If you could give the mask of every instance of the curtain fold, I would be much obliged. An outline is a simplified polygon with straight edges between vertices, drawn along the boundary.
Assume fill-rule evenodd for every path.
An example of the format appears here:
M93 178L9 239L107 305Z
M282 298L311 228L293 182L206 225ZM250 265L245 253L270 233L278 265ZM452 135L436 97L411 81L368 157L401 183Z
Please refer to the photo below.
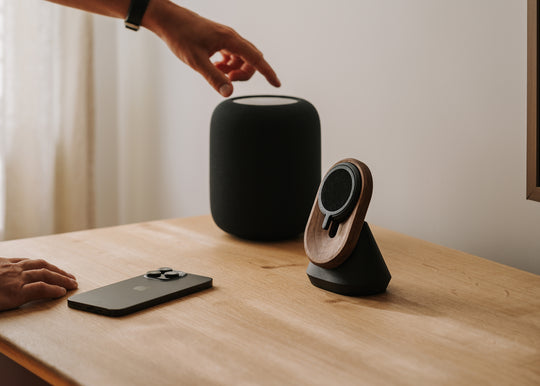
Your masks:
M92 18L88 14L42 1L4 1L2 11L1 57L0 154L0 196L2 239L10 239L90 228L94 225L93 146L94 142L92 44Z

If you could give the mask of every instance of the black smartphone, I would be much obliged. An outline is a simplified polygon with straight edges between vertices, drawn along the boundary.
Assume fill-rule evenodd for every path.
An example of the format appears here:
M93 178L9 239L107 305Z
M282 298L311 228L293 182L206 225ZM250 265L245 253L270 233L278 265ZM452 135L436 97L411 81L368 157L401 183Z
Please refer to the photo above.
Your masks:
M149 271L145 274L82 293L75 294L68 299L68 307L109 316L120 316L125 315L159 304L212 287L212 278L183 272L164 267L153 271Z

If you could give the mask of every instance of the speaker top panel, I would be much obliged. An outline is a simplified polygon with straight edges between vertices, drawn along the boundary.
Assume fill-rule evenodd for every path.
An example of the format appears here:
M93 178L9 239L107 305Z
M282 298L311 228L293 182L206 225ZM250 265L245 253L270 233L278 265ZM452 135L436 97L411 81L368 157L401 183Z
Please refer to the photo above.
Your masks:
M373 186L371 173L367 165L353 158L349 158L338 162L328 171L320 185L306 228L304 236L304 245L307 254L312 263L325 268L334 268L342 264L350 255L356 246L363 225L366 212L371 198Z
M300 101L296 98L289 97L283 96L250 96L246 97L240 97L231 99L234 103L238 104L256 106L274 106L294 104Z

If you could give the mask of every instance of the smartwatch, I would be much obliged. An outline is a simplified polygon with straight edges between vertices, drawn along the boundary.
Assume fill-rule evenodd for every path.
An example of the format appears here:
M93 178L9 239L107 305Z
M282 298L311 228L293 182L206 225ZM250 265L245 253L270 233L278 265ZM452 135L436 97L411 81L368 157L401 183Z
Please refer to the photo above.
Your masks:
M125 27L135 31L139 30L141 22L150 0L131 0L131 1L127 16L125 20Z

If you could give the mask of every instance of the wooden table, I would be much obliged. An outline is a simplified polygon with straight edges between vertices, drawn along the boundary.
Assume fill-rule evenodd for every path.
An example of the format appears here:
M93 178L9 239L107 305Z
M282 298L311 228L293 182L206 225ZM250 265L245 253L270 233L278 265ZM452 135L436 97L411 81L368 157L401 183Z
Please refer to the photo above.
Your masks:
M363 298L351 298L327 292L311 285L305 273L307 261L301 240L273 243L247 242L225 234L214 225L210 217L167 220L5 242L0 243L0 256L44 258L78 276L80 292L131 277L161 266L168 266L214 278L214 288L173 302L121 318L112 318L69 309L65 298L26 305L19 309L0 313L0 351L21 365L53 384L117 385L218 384L302 384L325 385L366 384L449 384L540 384L540 276L529 273L373 226L372 230L393 277L385 294Z

